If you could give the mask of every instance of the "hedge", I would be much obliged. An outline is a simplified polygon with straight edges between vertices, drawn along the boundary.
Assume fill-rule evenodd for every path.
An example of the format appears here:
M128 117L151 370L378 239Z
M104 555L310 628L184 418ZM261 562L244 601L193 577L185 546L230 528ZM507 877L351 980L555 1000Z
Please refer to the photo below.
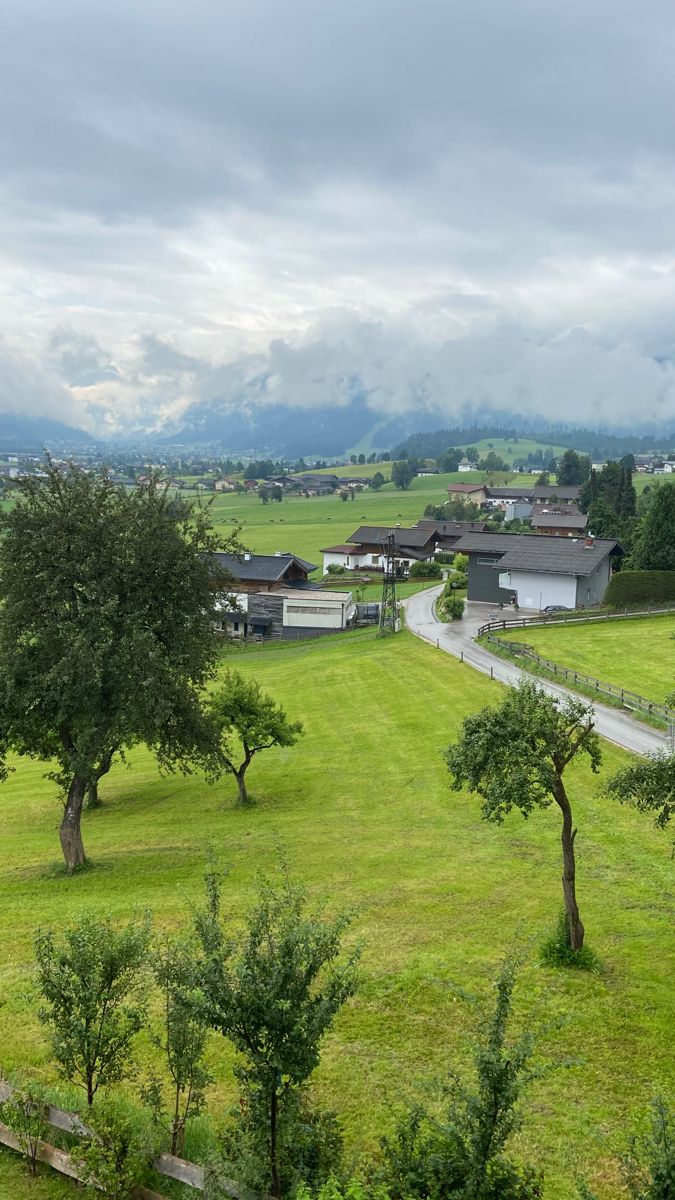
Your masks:
M622 609L637 605L668 601L675 601L675 571L647 571L626 570L613 574L603 601L609 608Z

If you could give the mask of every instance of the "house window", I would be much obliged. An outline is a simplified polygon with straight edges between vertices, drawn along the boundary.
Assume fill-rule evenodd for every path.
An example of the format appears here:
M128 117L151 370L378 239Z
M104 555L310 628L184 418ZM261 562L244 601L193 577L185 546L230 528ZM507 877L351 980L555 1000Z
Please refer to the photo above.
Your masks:
M375 566L379 565L380 560L380 556L378 555L372 555L372 565Z
M239 622L237 621L238 622L234 622L233 627L234 632L238 632L239 630Z
M492 566L496 564L499 560L497 556L490 557L484 556L479 556L476 561L478 566Z

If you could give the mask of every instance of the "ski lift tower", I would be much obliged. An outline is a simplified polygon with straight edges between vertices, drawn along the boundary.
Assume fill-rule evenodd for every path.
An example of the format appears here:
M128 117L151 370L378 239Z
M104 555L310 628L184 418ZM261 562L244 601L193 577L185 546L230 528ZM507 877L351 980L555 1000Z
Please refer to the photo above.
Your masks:
M382 593L379 622L379 635L398 632L400 628L396 590L395 537L393 531L389 531L385 544L385 558Z

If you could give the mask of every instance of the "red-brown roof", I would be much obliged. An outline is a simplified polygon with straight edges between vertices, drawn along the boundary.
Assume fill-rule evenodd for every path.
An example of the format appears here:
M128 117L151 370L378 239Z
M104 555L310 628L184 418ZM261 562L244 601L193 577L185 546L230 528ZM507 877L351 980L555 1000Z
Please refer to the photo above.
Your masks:
M480 490L484 490L484 485L478 481L473 483L450 483L447 488L448 491L471 492Z

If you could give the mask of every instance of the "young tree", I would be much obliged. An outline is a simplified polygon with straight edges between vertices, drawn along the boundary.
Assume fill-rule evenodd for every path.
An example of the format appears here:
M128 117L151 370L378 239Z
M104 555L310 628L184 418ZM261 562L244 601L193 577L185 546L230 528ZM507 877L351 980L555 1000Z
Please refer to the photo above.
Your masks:
M212 1080L204 1064L208 1027L204 1020L198 996L198 973L194 945L186 941L168 939L155 950L153 973L162 998L162 1031L160 1036L154 1036L153 1041L164 1055L170 1079L170 1097L168 1110L164 1102L164 1089L160 1079L153 1075L143 1090L143 1097L151 1108L157 1121L169 1134L171 1154L182 1155L186 1124L193 1117L199 1114L205 1104L205 1089Z
M209 705L213 724L221 743L221 760L225 770L235 776L238 788L238 803L244 805L249 802L245 779L246 772L255 754L272 746L288 747L294 745L303 732L302 722L289 722L284 711L272 698L263 692L259 683L254 680L247 680L239 673L233 670L226 672L222 684L210 698ZM234 735L240 741L243 751L243 758L238 764L233 757L229 739Z
M658 753L649 757L638 760L614 774L605 785L606 794L613 799L634 805L639 811L653 813L656 826L664 829L675 815L675 754Z
M40 1019L50 1029L53 1051L64 1077L85 1090L88 1104L92 1104L99 1087L118 1081L133 1072L129 1046L143 1024L146 1005L139 988L141 970L144 964L150 937L150 918L146 915L117 931L109 920L87 915L65 931L60 943L51 930L38 930L35 939L38 984L44 1003L39 1013Z
M581 485L588 479L590 472L590 460L587 456L578 454L573 450L566 450L558 464L557 471L557 482L561 485Z
M50 775L60 785L65 799L59 837L68 871L85 863L80 817L88 789L95 801L98 782L122 749L142 740L155 752L162 768L173 769L206 760L209 725L204 716L200 691L215 667L219 647L212 625L217 596L228 589L228 577L217 566L212 552L219 546L205 509L172 498L157 480L133 490L73 467L63 473L48 463L46 479L21 481L16 504L3 520L4 535L0 542L0 668L4 686L0 698L0 772L6 774L5 755L8 750L57 763ZM224 548L239 549L235 532Z
M249 915L245 934L237 940L225 932L221 924L219 882L214 874L207 876L208 908L197 917L197 933L202 947L201 982L210 1024L228 1038L243 1057L243 1064L235 1069L244 1090L242 1112L254 1127L248 1131L263 1149L266 1166L265 1185L275 1198L282 1196L286 1165L280 1157L280 1140L285 1121L296 1112L303 1085L319 1063L321 1042L343 1004L355 992L358 949L342 957L342 937L351 919L346 913L330 921L307 911L306 893L285 875L278 889L265 879L259 882L256 902Z
M387 481L384 476L380 471L376 471L371 480L371 489L377 492L382 488Z
M518 688L510 689L500 705L486 708L464 719L461 737L446 751L446 761L451 774L453 790L459 790L465 784L483 798L483 818L499 823L513 809L519 809L525 818L536 808L547 808L554 800L563 816L561 836L563 865L562 885L571 949L575 952L583 947L584 930L576 900L575 837L571 805L563 779L566 768L579 753L588 755L592 770L597 772L601 759L600 741L594 730L593 710L571 696L559 702L531 681L523 681Z
M264 505L267 505L269 503L271 495L270 488L265 485L260 485L258 488L258 496Z
M453 1071L445 1090L449 1100L447 1112L438 1117L418 1105L400 1122L394 1137L382 1141L385 1164L383 1174L388 1194L409 1200L446 1197L461 1200L534 1200L542 1195L541 1182L533 1171L516 1167L504 1153L510 1138L521 1124L520 1101L534 1074L530 1064L535 1042L529 1031L515 1041L508 1036L515 979L515 962L507 960L497 977L495 1010L483 1020L473 1054L475 1082L467 1085Z

